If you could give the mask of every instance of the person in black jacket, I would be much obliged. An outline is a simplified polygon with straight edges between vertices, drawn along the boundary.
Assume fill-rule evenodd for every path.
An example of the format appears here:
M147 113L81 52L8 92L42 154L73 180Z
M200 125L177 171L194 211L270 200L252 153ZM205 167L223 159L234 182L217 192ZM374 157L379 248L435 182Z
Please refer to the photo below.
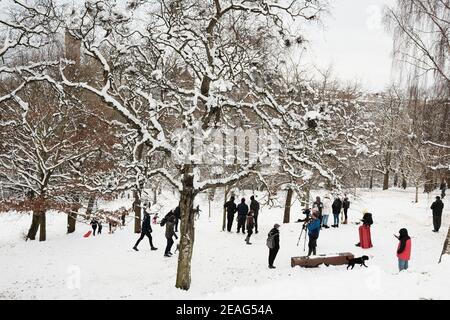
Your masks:
M245 202L245 198L241 198L241 203L237 206L238 218L237 217L238 221L237 232L238 234L242 228L242 233L245 233L245 228L246 218L249 211L248 205Z
M150 214L144 210L144 218L142 224L141 233L140 237L133 248L135 251L139 251L137 247L142 239L146 236L149 238L149 241L152 252L153 251L158 249L153 245L151 233L152 233L151 223L150 218Z
M347 224L348 222L348 210L350 206L350 202L347 196L345 196L345 197L342 204L344 213L345 220L344 220L343 224Z
M255 231L256 235L258 232L258 217L260 208L260 204L259 203L255 198L254 196L251 196L250 210L254 211L253 212L254 223Z
M436 200L431 206L431 208L433 216L433 224L434 228L433 232L438 232L441 226L442 214L444 206L444 204L439 196L438 197L437 195Z
M339 217L342 207L342 202L340 198L338 196L334 201L332 205L332 209L334 218L334 224L331 226L335 228L339 227Z
M174 209L173 213L175 217L175 232L178 232L178 225L181 218L181 214L180 207L178 206Z
M234 218L234 214L236 213L237 209L237 207L235 203L234 202L235 199L234 196L231 196L230 200L224 204L224 208L226 208L227 214L227 231L230 232L231 232L233 222Z
M269 256L268 260L269 266L267 266L271 269L275 269L276 268L273 264L280 248L280 235L279 230L280 226L279 224L275 224L273 229L269 232L268 237L272 237L273 239L273 247L269 249Z
M93 230L93 236L97 235L96 234L96 231L98 226L98 222L96 218L93 218L90 223Z

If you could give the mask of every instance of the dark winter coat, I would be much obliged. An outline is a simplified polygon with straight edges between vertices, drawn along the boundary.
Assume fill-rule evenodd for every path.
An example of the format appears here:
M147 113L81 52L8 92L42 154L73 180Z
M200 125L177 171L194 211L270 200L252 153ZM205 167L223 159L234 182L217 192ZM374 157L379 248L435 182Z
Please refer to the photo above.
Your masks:
M246 219L246 224L247 230L252 229L253 229L254 225L254 219L253 215L248 215Z
M433 212L433 216L442 216L442 213L444 206L443 202L439 199L440 200L436 200L431 206L432 212Z
M373 224L372 214L370 213L365 213L362 220L363 224L363 225L370 226Z
M238 216L247 216L248 212L249 212L249 208L248 205L242 202L243 203L240 203L237 207Z
M317 208L319 211L319 215L322 215L323 209L323 204L320 200L320 202L315 201L313 204L313 208Z
M235 203L234 204L234 200L229 200L229 201L225 203L224 208L226 208L228 214L232 214L236 213L237 209L237 207Z
M178 205L173 212L176 218L179 219L181 218L181 213L180 208Z
M150 232L152 232L150 216L149 214L144 214L144 218L142 224L142 229L141 231L145 233L146 232L152 233Z
M274 228L269 232L268 236L271 237L273 236L274 245L273 249L279 249L280 247L280 234L278 229Z
M333 215L334 214L339 214L342 208L342 201L338 198L336 198L333 203L332 206Z
M349 209L350 205L350 202L348 198L344 198L342 205L343 205L343 209Z
M165 237L168 239L172 238L174 235L177 239L177 236L174 230L175 225L175 221L173 219L169 219L166 224Z
M253 210L255 216L257 216L259 212L260 206L259 202L253 199L252 198L250 205L250 209Z

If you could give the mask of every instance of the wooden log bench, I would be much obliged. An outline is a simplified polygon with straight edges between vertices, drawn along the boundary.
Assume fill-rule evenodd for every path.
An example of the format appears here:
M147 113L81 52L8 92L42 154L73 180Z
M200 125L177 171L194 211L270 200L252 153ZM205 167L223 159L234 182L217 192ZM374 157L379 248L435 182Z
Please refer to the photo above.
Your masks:
M331 266L347 265L349 259L353 259L354 255L351 253L346 252L346 253L331 254L325 255L325 254L308 257L307 256L303 257L291 257L291 267L300 266L300 267L311 268L317 267L322 264L325 264L326 266L333 265Z

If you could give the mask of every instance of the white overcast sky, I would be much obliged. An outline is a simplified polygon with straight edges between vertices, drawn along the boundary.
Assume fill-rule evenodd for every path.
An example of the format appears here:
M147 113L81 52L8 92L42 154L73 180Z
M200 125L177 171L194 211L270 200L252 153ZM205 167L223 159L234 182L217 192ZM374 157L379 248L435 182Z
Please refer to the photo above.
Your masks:
M373 91L379 91L385 89L389 84L391 79L392 51L393 44L392 37L386 30L382 22L384 5L393 5L396 0L331 0L330 14L324 18L325 27L318 28L308 35L310 43L306 58L321 68L325 68L332 63L335 76L344 81L359 80L365 89Z

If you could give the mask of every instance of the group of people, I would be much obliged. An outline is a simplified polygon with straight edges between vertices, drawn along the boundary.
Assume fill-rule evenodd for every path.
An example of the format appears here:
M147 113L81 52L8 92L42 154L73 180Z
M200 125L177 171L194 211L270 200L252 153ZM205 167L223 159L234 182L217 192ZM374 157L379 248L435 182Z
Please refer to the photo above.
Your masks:
M250 238L253 233L253 229L255 229L255 233L258 234L258 219L260 208L260 203L255 199L255 195L250 197L250 208L246 203L246 199L242 198L240 203L236 205L234 196L231 196L229 201L224 204L227 214L227 231L231 232L236 212L237 212L237 233L242 232L244 235L247 230L247 235L244 241L249 245L251 245Z
M92 232L93 236L101 234L103 226L100 218L99 217L95 217L91 220L90 224L93 231ZM120 223L116 219L112 218L106 218L109 228L109 233L111 234L115 232ZM122 218L122 226L124 226L125 225L124 218Z

